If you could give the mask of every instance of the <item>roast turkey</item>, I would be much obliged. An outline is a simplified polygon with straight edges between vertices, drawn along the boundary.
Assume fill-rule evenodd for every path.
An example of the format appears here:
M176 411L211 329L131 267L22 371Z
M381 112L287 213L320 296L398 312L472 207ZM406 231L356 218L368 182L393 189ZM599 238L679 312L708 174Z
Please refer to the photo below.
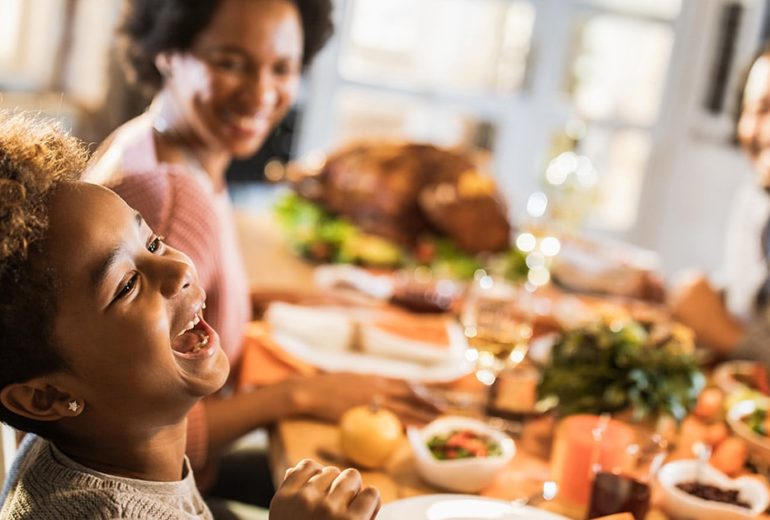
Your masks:
M351 221L366 232L384 237L406 247L413 247L421 236L429 235L448 236L461 249L471 253L500 251L509 248L511 229L504 200L492 178L482 174L467 156L426 144L402 143L357 143L331 154L320 169L301 175L293 186L300 195Z

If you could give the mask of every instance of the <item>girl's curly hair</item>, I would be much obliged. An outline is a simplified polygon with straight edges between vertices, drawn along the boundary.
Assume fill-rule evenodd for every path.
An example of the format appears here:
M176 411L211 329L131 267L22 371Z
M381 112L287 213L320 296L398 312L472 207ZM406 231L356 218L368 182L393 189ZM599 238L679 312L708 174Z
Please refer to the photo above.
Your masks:
M184 51L191 47L195 39L209 24L222 0L126 0L122 17L118 27L121 51L128 69L129 78L152 90L156 90L162 85L162 78L155 65L155 56L166 51ZM286 0L296 5L300 15L304 38L302 65L307 67L333 34L332 14L333 10L332 0Z
M64 368L66 364L59 352L53 337L53 322L56 310L56 279L54 273L33 261L45 240L48 226L47 209L50 197L61 184L76 181L84 168L87 156L86 148L76 139L66 134L56 122L20 113L0 112L0 388ZM51 431L49 425L21 417L0 405L0 420L20 429L45 435Z

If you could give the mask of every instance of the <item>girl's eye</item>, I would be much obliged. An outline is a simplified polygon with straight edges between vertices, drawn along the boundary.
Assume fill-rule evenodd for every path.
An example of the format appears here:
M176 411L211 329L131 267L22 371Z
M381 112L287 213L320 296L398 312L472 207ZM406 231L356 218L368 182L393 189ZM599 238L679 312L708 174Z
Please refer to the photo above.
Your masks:
M160 248L162 245L163 237L159 236L157 236L147 245L147 250L152 253L156 253Z
M117 293L114 300L119 300L131 293L135 286L138 279L138 273L135 273Z

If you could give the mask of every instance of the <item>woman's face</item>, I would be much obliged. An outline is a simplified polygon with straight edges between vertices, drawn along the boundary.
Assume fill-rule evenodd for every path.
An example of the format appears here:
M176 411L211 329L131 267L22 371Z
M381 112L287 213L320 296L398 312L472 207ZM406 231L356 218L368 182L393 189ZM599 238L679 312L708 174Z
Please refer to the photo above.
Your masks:
M182 121L180 131L193 133L187 137L197 143L216 150L224 149L234 157L245 158L256 152L272 129L285 115L295 98L300 80L303 46L303 35L299 14L294 4L288 0L222 0L210 23L198 36L189 51L172 53L168 57L169 74L165 78L164 90L171 94Z
M195 268L186 256L165 244L152 232L139 215L109 189L86 183L64 185L55 195L50 210L50 235L45 247L45 262L52 267L61 285L57 290L57 313L54 324L54 335L69 369L51 376L56 383L85 401L84 411L104 422L119 423L129 417L138 425L165 425L182 418L196 400L219 389L225 383L229 369L228 361L220 347L217 334L203 321L198 322L206 296L199 284Z
M743 147L747 152L754 163L760 185L765 188L770 188L770 55L762 55L751 67L744 93L743 104L738 124L738 137Z

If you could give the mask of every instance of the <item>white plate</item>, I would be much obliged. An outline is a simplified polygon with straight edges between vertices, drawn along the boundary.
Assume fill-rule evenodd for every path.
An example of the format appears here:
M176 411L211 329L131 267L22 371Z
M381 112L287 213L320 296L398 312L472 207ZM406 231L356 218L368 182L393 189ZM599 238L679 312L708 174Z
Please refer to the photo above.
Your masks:
M448 324L450 344L446 361L441 363L428 365L409 361L357 352L336 352L319 349L292 335L276 331L273 335L274 342L287 352L307 363L325 371L338 371L372 374L420 382L447 382L455 380L471 372L474 368L474 363L468 360L465 355L468 348L467 342L459 324Z
M536 508L520 505L515 505L510 502L480 497L474 495L439 494L421 496L399 500L385 505L378 514L377 520L484 520L488 519L513 520L567 520L565 517Z

